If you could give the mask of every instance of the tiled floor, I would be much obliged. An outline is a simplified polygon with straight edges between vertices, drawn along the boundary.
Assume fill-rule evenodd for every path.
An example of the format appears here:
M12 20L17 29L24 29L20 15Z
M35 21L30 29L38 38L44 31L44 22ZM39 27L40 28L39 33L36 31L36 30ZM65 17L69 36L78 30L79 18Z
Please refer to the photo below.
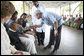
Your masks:
M57 54L55 51L54 55L83 55L83 31L81 30L77 30L77 29L66 26L63 26L62 29L61 42L59 50L58 49ZM40 55L49 55L49 53L50 49L46 50L43 49L43 46L37 46L36 44L37 51L39 56Z

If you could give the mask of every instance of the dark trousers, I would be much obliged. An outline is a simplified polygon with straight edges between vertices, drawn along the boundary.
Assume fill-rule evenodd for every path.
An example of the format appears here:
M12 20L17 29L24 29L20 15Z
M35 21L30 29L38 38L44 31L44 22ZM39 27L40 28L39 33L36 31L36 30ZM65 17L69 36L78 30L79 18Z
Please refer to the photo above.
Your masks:
M19 42L18 43L14 43L16 49L20 51L27 51L27 49L25 45L23 43Z
M55 41L54 51L58 49L59 49L59 47L61 40L61 31L62 27L61 25L58 29L58 35L54 38L56 38Z
M54 45L55 36L54 35L54 29L50 31L50 40L48 45L50 45L48 46Z
M38 44L41 45L41 44L44 45L44 39L45 35L44 37L44 32L36 32L37 37L38 41Z
M48 44L49 46L54 45L54 50L58 49L60 44L60 40L61 40L61 29L62 29L62 26L58 27L58 36L54 36L54 29L53 30L51 30L51 32L50 32L50 41L49 44ZM55 45L54 45L55 44Z

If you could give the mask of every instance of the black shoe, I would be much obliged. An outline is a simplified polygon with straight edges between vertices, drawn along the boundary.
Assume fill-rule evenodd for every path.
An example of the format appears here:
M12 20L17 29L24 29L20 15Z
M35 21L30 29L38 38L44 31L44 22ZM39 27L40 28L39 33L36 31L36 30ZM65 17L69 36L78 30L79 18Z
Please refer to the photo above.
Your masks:
M42 45L44 46L43 42Z
M40 46L40 44L37 45Z
M55 51L57 54L57 49L56 51L54 50L50 52L50 55L54 55Z
M45 49L52 48L50 47L52 46L48 45L45 47L43 48Z
M36 54L30 54L33 55L38 55Z
M54 55L54 52L50 52L49 55Z

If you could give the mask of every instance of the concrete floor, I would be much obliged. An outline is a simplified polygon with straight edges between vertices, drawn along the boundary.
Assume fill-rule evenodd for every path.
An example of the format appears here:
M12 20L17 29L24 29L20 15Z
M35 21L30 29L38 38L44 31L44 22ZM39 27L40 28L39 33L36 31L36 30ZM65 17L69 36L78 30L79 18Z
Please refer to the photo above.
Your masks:
M62 29L61 42L59 50L58 49L57 54L55 51L54 55L83 55L83 31L81 30L77 30L77 29L66 26L63 26ZM50 49L45 50L44 51L43 46L38 46L36 43L36 47L38 54L36 55L49 55L49 53Z

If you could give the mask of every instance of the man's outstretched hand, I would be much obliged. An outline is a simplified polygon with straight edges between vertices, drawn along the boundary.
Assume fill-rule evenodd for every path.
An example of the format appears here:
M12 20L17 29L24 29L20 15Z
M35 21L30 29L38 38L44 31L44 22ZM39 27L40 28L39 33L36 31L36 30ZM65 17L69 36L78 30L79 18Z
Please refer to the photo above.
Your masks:
M22 51L17 51L16 50L15 55L24 55Z
M33 25L28 27L31 29L35 28L34 27Z
M54 36L57 36L58 34L58 30L55 30L54 32Z

